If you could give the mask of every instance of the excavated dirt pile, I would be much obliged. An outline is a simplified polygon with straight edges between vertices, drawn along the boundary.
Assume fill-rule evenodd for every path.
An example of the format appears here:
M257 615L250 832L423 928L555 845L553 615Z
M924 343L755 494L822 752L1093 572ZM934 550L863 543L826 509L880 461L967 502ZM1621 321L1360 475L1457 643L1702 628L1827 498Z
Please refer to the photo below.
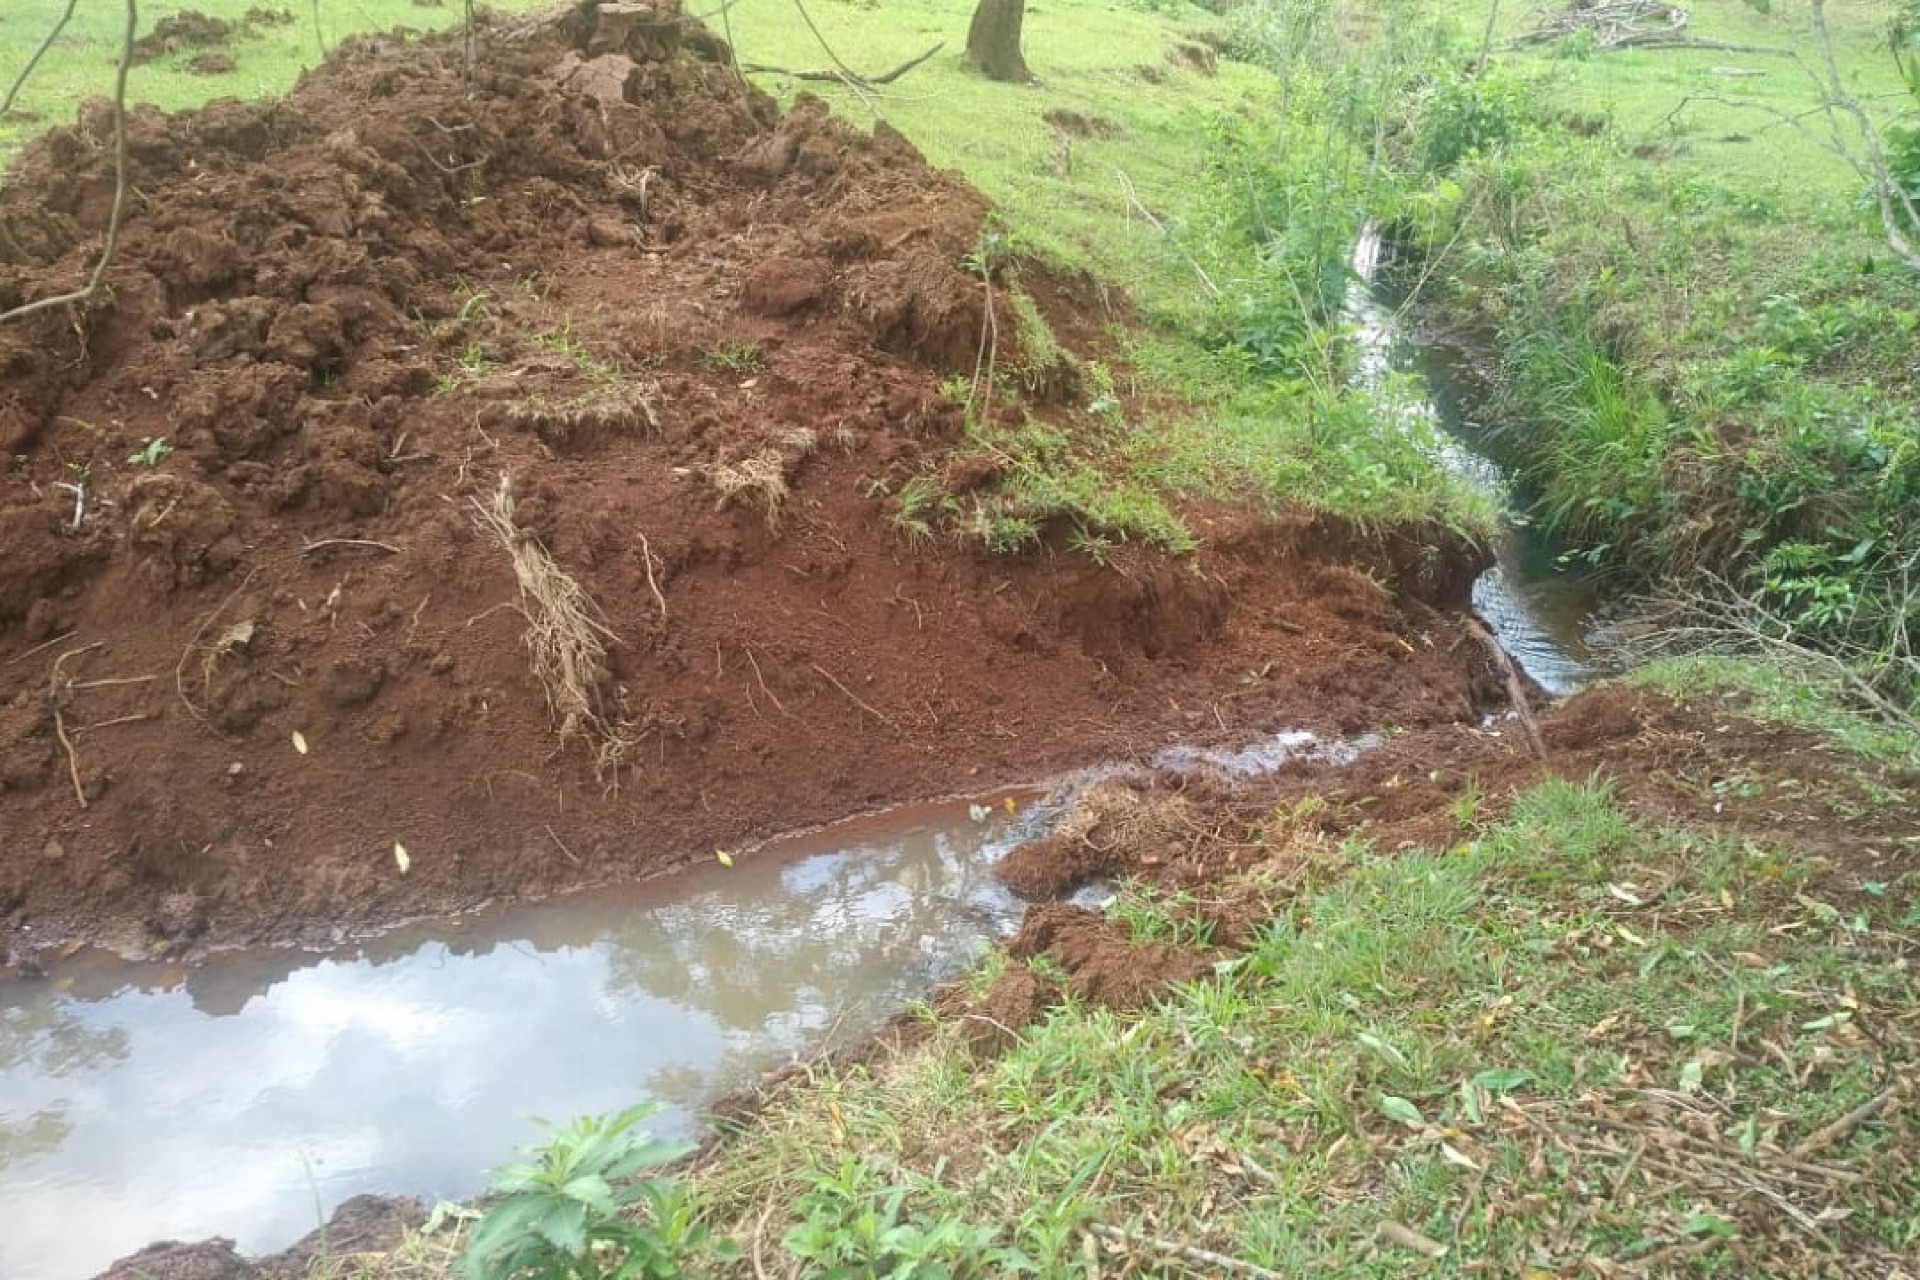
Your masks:
M101 295L0 327L0 939L17 956L66 938L146 950L254 940L322 942L339 931L649 872L776 829L1191 739L1241 739L1285 725L1337 731L1474 716L1498 691L1454 621L1477 563L1459 543L1413 531L1370 538L1321 520L1193 511L1205 548L1186 560L1125 546L1104 565L1047 546L1016 556L904 536L888 489L968 465L962 410L941 382L973 373L991 295L1001 360L1018 360L1016 316L975 271L987 201L883 124L861 133L804 96L787 112L736 77L720 41L666 4L593 7L479 34L470 71L461 38L354 40L283 100L130 115L127 218ZM69 289L92 269L113 202L113 109L98 100L27 150L0 188L0 309ZM1099 328L1069 305L1092 291L1026 263L1021 276L1068 345ZM1069 377L1028 408L1068 428L1080 418Z

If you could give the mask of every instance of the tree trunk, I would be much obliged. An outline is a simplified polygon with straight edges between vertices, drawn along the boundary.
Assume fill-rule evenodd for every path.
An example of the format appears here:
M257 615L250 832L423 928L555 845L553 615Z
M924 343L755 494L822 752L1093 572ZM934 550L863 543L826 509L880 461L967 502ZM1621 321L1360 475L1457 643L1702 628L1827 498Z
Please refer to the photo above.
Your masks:
M998 81L1025 82L1032 79L1020 48L1026 0L979 0L970 24L967 46L969 60L990 78Z

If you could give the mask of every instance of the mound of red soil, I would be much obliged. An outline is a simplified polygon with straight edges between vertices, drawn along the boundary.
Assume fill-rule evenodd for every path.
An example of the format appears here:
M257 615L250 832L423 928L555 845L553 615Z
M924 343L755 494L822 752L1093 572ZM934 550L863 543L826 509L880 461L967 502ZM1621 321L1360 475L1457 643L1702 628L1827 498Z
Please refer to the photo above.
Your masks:
M735 77L721 42L665 6L616 5L484 34L470 76L459 39L352 41L283 101L131 115L129 212L105 293L0 330L0 707L0 943L78 936L125 947L330 938L339 930L642 874L757 836L888 802L1023 778L1184 738L1243 739L1285 724L1334 731L1472 717L1496 687L1453 621L1477 562L1453 540L1416 530L1375 538L1314 519L1204 512L1205 552L1184 562L1126 547L1105 566L1044 549L1015 558L903 538L875 481L938 468L963 442L960 410L938 386L974 362L987 294L967 267L988 203L884 125L858 133L805 97L788 113ZM30 147L0 192L0 309L70 288L91 269L112 204L112 108L98 101ZM538 548L583 590L603 653L570 667L584 705L615 731L596 772L591 731L533 675L515 561ZM475 507L507 484L517 527L504 541L475 527ZM1034 280L1042 303L1077 296L1071 282ZM1068 340L1096 326L1055 315Z

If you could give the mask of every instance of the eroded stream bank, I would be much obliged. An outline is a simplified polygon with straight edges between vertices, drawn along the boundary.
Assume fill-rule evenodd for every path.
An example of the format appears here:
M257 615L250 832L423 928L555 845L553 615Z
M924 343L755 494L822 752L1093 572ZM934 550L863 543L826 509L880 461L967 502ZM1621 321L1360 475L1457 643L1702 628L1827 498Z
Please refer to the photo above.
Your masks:
M7 1101L0 1185L0 1271L37 1280L77 1279L155 1238L228 1235L250 1254L281 1248L350 1196L369 1191L463 1198L479 1190L485 1169L536 1132L527 1117L612 1110L643 1096L668 1104L667 1127L690 1128L701 1107L782 1062L864 1034L1014 929L1025 906L991 877L990 866L1015 844L1041 834L1059 809L1026 792L884 813L636 886L401 929L334 954L282 951L221 953L193 966L133 965L83 957L56 965L49 979L0 988L0 1088ZM1564 692L1589 671L1577 651L1588 599L1527 559L1534 545L1514 533L1473 597L1502 640L1547 689ZM1393 311L1361 290L1352 301L1363 344L1362 378L1390 392L1395 411L1450 426ZM1238 748L1167 747L1148 759L1152 769L1244 776L1268 773L1300 758L1343 764L1378 741L1369 735L1341 744L1287 731ZM1497 491L1499 475L1463 445L1446 453L1448 464ZM83 1214L107 1225L84 1234L66 1226Z

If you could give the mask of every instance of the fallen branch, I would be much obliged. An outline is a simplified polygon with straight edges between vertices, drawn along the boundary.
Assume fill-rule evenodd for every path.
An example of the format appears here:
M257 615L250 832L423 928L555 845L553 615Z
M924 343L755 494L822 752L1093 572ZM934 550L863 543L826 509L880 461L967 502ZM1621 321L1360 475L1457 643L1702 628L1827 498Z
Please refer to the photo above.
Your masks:
M850 83L865 88L871 88L889 85L933 57L945 47L942 41L919 55L882 74L868 76L843 68L831 68L799 70L755 63L741 63L741 70L751 73L777 74L796 80Z
M85 302L97 293L117 249L128 186L127 175L128 152L126 95L127 81L134 54L138 17L137 0L125 0L127 19L113 98L114 114L114 194L101 254L86 284L77 290L22 304L0 314L0 324L60 306Z
M1086 1228L1090 1235L1127 1249L1146 1248L1166 1256L1232 1273L1257 1277L1261 1280L1285 1280L1282 1274L1264 1267L1183 1242L1128 1232L1100 1222L1092 1222Z
M1487 650L1506 684L1510 703L1516 712L1529 745L1537 757L1543 760L1547 758L1547 749L1531 709L1524 686L1510 657L1489 628L1477 617L1469 616L1466 621L1467 632Z
M1862 1125L1877 1116L1893 1099L1893 1090L1889 1088L1881 1091L1835 1121L1815 1131L1793 1149L1793 1156L1803 1159L1817 1154L1843 1141Z

